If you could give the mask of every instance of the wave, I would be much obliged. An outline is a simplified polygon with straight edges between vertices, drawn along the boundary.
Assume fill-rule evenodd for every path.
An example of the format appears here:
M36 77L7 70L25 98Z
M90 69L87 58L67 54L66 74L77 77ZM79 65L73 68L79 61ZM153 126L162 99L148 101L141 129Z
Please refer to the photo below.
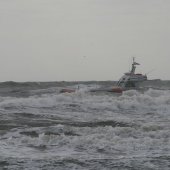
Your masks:
M41 93L41 95L33 95L26 98L20 97L21 98L11 97L0 97L0 109L12 110L23 110L26 108L30 110L34 108L35 109L52 109L56 108L60 111L84 112L88 111L89 112L101 112L106 111L123 112L127 113L131 112L148 113L156 112L163 113L168 113L170 109L170 90L161 90L149 89L143 93L137 92L139 91L133 90L125 91L122 95L118 96L105 94L99 95L88 93L84 90L77 91L76 93L70 94L58 94L59 89L51 89L50 94L48 89L45 93Z

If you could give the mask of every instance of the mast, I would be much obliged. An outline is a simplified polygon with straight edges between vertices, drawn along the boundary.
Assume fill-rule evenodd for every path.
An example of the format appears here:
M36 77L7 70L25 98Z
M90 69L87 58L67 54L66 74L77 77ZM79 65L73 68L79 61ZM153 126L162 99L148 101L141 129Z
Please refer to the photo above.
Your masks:
M135 74L136 65L140 65L140 64L135 62L135 57L133 57L133 59L132 68L130 72L131 74Z

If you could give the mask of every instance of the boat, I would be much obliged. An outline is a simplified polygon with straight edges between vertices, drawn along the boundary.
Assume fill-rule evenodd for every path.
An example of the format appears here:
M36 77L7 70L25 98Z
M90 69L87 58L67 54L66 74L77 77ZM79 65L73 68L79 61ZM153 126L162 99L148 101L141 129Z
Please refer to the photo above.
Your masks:
M130 71L126 73L124 73L124 74L119 80L116 85L117 86L114 86L110 88L105 88L91 89L90 92L107 92L118 93L122 93L123 91L130 90L135 89L133 90L138 90L140 89L139 86L140 83L146 81L147 79L146 73L145 75L144 75L140 73L135 73L136 67L137 65L141 65L139 63L135 62L135 58L133 57L132 67ZM62 93L72 93L77 91L74 89L63 89L59 92Z

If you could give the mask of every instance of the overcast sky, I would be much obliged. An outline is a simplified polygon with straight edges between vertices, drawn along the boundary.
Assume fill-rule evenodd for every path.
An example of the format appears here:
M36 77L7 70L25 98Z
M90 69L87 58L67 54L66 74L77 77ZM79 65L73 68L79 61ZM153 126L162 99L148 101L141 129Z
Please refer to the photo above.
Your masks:
M120 78L124 72L128 72L132 56L136 57L137 62L141 64L136 71L146 73L154 69L148 76L151 79L170 79L170 0L0 0L0 81L59 81L63 80L67 81L90 80L116 80Z

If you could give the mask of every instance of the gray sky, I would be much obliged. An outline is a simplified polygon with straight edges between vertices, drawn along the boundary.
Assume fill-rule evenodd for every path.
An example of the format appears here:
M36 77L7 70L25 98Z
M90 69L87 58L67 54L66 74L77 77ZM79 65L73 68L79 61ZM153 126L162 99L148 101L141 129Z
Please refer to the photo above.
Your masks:
M150 78L170 79L170 0L0 0L0 81L58 81L63 80L67 81L86 80L116 80L120 78L124 72L128 71L132 55L135 56L141 65L136 71L146 73L154 69L148 76Z

